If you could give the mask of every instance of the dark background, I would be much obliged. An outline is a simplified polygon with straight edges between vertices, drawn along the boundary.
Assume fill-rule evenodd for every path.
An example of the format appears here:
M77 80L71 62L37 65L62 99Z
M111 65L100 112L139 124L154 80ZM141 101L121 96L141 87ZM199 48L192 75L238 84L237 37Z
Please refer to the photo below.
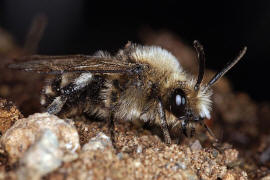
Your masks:
M139 42L138 33L142 27L150 27L155 30L163 29L167 29L179 35L190 46L194 39L198 39L203 44L205 48L207 59L206 67L217 70L221 69L227 61L232 59L244 45L248 45L248 50L247 54L241 62L226 75L233 81L235 90L248 92L252 98L258 101L270 101L268 85L269 81L269 68L268 64L269 60L270 36L270 1L246 1L242 0L234 1L215 2L193 1L162 1L164 2L150 1L146 2L140 1L125 1L121 2L109 1L71 0L0 0L0 26L14 35L19 44L23 44L28 29L34 16L39 13L45 13L48 17L48 25L44 35L40 43L39 53L44 54L79 54L77 53L89 54L101 49L113 52L122 47L129 40L135 42ZM114 2L114 4L108 4L108 2Z

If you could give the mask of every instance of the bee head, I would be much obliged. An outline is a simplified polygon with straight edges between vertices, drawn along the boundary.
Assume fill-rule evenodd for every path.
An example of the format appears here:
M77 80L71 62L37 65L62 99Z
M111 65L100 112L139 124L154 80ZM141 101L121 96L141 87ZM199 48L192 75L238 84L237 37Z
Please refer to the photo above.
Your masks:
M173 114L176 118L180 120L197 121L201 120L205 118L210 118L211 102L210 98L212 94L212 93L211 89L204 89L202 88L197 91L194 90L194 82L192 87L189 86L193 83L188 83L182 82L181 85L171 90L167 99L167 110Z
M211 102L211 97L212 93L211 86L216 82L240 60L246 52L247 48L245 47L240 53L233 61L229 63L220 71L216 73L208 83L204 84L201 83L203 79L204 75L205 63L205 56L204 52L203 47L198 41L194 41L194 47L197 53L197 58L199 62L199 72L196 80L189 80L185 82L181 82L169 92L169 96L167 98L167 108L174 116L180 120L197 121L202 120L205 118L210 118Z

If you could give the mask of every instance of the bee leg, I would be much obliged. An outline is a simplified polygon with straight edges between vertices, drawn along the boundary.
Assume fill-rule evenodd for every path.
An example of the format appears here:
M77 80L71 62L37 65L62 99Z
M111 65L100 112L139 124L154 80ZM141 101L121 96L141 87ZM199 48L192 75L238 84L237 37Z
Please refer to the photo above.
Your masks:
M73 83L71 83L68 85L64 87L60 90L61 94L67 96L71 95L80 91L83 89L92 82L93 77L92 73L82 73L79 77L75 79Z
M212 131L207 125L208 124L204 124L206 123L204 122L199 123L203 126L214 140L210 140L212 141L212 147L219 151L219 152L224 153L224 151L227 149L225 148L224 148L221 141L218 140L220 139L217 139L215 135Z
M47 112L51 114L58 114L62 109L62 108L68 99L73 94L77 93L85 88L91 82L93 78L91 73L82 73L79 77L74 80L74 82L60 89L60 91L61 95L55 98L51 104L47 107Z
M66 97L62 95L63 96L60 96L56 97L53 101L47 108L47 112L50 114L55 114L59 113L62 109L62 108L64 105L67 99L67 97Z
M110 111L109 115L107 120L109 133L112 141L112 143L115 149L118 149L116 148L115 135L115 126L114 119L114 115L113 111Z
M207 131L217 144L219 141L216 137L212 130L207 126L208 125L204 123L206 122L202 122L202 124Z
M187 123L185 119L184 121L182 121L181 125L181 129L183 133L186 137L188 137L187 132Z
M165 143L170 144L171 144L171 139L168 128L168 124L167 123L165 114L163 106L160 100L159 99L158 106L158 111L160 118L161 124L161 128L163 132Z
M194 137L195 133L195 128L193 124L191 124L191 126L190 137Z

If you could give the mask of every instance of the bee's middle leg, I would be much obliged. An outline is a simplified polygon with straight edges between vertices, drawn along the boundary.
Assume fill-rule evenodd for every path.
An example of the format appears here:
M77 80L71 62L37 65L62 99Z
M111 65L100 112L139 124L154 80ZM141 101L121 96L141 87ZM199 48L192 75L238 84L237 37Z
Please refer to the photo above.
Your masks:
M110 136L111 136L112 142L114 145L115 143L115 127L114 118L114 114L111 110L109 113L109 115L107 119L108 128Z

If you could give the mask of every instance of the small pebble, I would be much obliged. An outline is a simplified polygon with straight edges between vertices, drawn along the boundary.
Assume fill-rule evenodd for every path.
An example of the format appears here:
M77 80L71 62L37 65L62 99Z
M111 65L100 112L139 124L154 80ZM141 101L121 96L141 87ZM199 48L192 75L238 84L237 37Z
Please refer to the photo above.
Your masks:
M137 155L138 154L142 153L142 146L140 145L139 144L136 150Z
M45 113L37 113L26 118L20 119L16 121L14 125L9 129L6 132L1 138L0 141L1 145L8 154L10 163L16 162L19 158L23 157L23 155L31 145L35 143L37 139L39 139L43 132L48 129L52 131L57 137L59 142L59 146L62 150L65 155L63 156L65 162L71 161L77 158L77 152L80 148L79 140L79 136L77 131L71 120L65 120L61 119L56 116Z
M20 166L17 172L18 174L18 178L22 180L33 179L40 179L40 178L48 173L53 171L59 167L61 166L63 153L59 147L59 143L57 137L51 130L47 129L48 130L45 130L40 139L27 150L24 155L20 161Z
M198 151L202 149L202 147L199 141L200 140L195 140L193 144L192 144L190 148L191 148L192 151Z
M83 151L87 151L104 150L106 148L113 148L113 147L110 137L109 137L103 133L101 132L99 132L96 136L96 137L91 138L88 143L85 144L82 149Z

